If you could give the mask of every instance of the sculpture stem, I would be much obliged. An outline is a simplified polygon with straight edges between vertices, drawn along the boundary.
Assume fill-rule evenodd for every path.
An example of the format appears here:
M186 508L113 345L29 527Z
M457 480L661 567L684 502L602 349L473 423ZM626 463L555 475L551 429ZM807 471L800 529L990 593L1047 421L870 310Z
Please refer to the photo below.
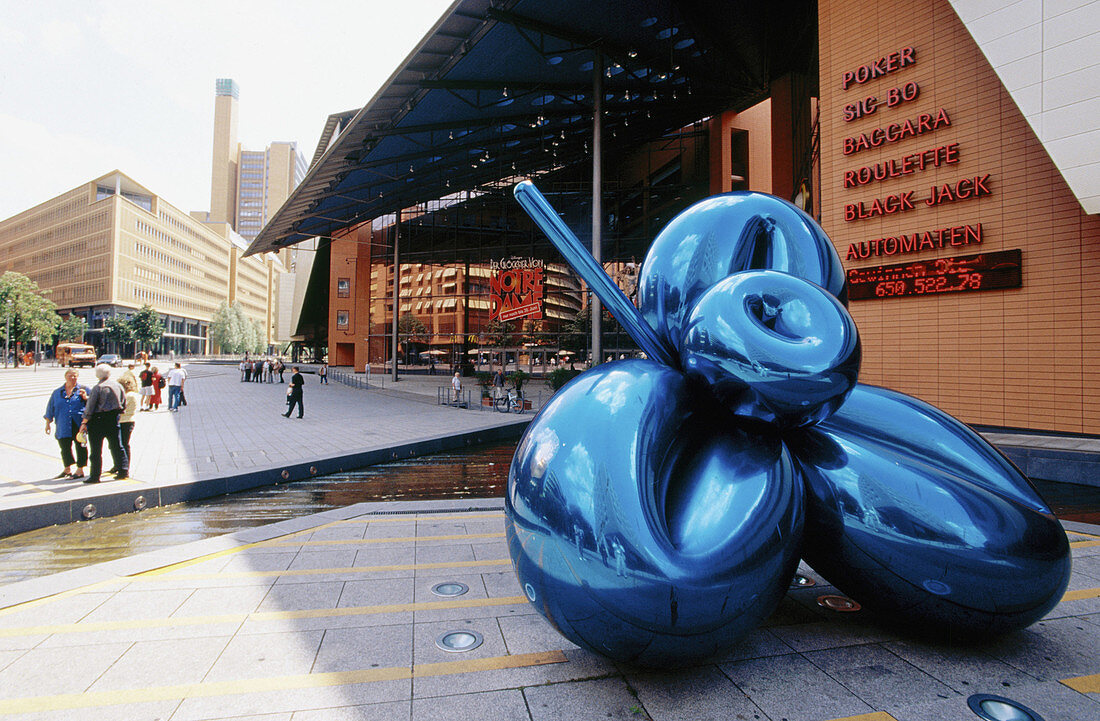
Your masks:
M644 319L638 310L600 266L541 193L530 181L522 181L514 188L514 195L519 203L539 228L543 231L569 264L588 285L648 357L675 369L681 368L676 355Z

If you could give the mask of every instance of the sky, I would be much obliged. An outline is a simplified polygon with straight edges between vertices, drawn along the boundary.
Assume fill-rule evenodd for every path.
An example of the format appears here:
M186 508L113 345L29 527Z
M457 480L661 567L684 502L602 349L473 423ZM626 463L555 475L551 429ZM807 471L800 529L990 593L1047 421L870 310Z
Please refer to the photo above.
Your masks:
M359 108L368 102L450 5L450 0L219 0L142 0L2 0L0 8L0 221L116 169L185 212L209 210L215 79L229 77L239 84L238 137L245 150L262 150L272 141L294 141L309 162L328 114Z

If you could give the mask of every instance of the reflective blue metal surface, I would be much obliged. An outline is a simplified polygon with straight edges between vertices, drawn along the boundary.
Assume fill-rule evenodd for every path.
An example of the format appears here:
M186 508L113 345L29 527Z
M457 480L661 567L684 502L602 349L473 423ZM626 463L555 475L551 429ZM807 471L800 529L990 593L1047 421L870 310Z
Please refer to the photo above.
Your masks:
M828 237L812 218L792 204L773 196L752 192L734 192L704 199L677 215L658 235L649 249L639 275L639 307L646 321L672 346L679 348L686 320L699 297L719 281L736 272L746 270L780 270L817 284L845 302L845 277L841 261Z
M1060 524L1024 476L988 443L958 421L926 403L893 391L859 384L837 414L813 428L785 435L806 486L807 504L805 559L816 571L864 606L931 633L991 633L1023 628L1042 617L1060 600L1068 582L1070 563L1068 543Z
M788 455L777 435L744 431L704 388L691 383L683 374L648 360L628 360L602 365L581 375L559 391L528 428L512 460L506 504L509 545L516 571L534 606L565 636L579 645L612 658L646 666L676 664L717 653L748 633L769 615L784 594L797 564L803 514L801 482L796 481Z
M844 307L844 273L830 241L812 220L787 202L755 193L734 193L701 201L676 217L655 240L640 273L640 311L627 302L533 187L516 192L570 262L601 295L634 339L656 360L614 362L584 373L560 391L529 426L510 467L506 525L514 568L532 603L564 635L585 648L631 664L665 666L702 659L734 644L770 613L786 588L801 553L815 569L856 601L915 630L940 634L988 634L1021 628L1042 617L1062 597L1070 571L1068 543L1063 529L1031 485L1007 459L959 421L916 398L856 383L861 351L856 327Z
M837 299L819 286L785 273L774 271L745 271L724 278L699 297L687 319L681 346L684 370L704 377L713 391L735 414L776 424L780 428L806 426L828 417L839 407L856 383L860 360L860 344L854 321Z
M545 198L530 181L522 181L514 189L514 196L531 218L547 236L570 265L576 271L646 354L650 358L671 367L678 367L679 361L671 345L648 325L631 302L600 266Z

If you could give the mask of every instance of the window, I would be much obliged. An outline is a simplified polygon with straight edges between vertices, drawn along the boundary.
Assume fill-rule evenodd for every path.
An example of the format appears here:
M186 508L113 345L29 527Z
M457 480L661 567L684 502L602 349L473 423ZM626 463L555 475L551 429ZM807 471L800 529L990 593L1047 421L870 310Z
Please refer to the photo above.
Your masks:
M337 310L337 327L343 329L347 329L349 324L349 315L348 311L344 310Z
M337 297L344 298L350 297L350 278L338 278L337 283Z

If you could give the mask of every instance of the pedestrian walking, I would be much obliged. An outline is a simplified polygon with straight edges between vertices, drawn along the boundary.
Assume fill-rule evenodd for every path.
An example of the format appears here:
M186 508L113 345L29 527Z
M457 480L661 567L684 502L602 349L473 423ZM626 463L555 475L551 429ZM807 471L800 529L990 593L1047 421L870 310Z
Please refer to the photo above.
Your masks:
M276 371L279 376L279 383L282 384L285 382L284 378L284 374L286 366L285 365L281 358L276 361Z
M158 410L163 401L162 394L162 390L165 386L165 379L159 372L159 368L153 365L151 369L152 375L152 382L153 394L150 400L151 410Z
M87 460L87 449L84 444L76 440L85 407L89 389L85 386L78 384L78 371L70 368L64 372L64 384L52 392L48 401L44 417L46 421L45 428L46 435L50 433L51 423L56 423L55 438L59 444L64 470L55 478L82 478ZM74 442L76 447L75 460L73 453ZM72 471L74 464L77 470Z
M182 369L181 364L177 361L171 370L168 371L167 385L169 394L169 412L178 412L182 395L183 386L187 377L186 371Z
M303 400L303 393L304 379L299 370L299 366L292 366L293 372L287 394L288 396L288 407L284 417L290 417L291 413L296 405L298 409L298 419L303 418L304 411Z
M119 417L120 442L128 460L132 463L132 455L130 443L135 423L135 419L141 402L141 397L137 391L136 380L128 378L121 377L119 383L123 389L126 402L123 410ZM117 468L113 471L118 473Z
M146 411L151 410L151 400L154 394L153 385L153 375L149 364L145 362L143 370L139 373L140 389L140 393L142 397L142 411Z
M125 395L123 389L117 382L110 379L110 367L104 364L96 365L95 372L98 382L88 393L80 429L87 434L89 446L89 472L83 483L100 483L102 460L102 443L106 439L110 450L116 479L128 478L129 460L122 447L119 424L119 417L125 406Z
M140 386L137 377L134 373L135 364L132 360L126 364L126 369L118 379L121 386L124 381L129 380L133 385L135 392Z
M452 379L451 386L452 384L453 398L454 402L459 402L461 398L461 382L460 373L456 371Z
M327 363L322 363L318 370L319 380L319 384L328 384L327 373L328 366Z
M495 401L504 395L505 381L505 377L502 368L498 367L495 371L492 378L492 386L493 388L492 395Z

